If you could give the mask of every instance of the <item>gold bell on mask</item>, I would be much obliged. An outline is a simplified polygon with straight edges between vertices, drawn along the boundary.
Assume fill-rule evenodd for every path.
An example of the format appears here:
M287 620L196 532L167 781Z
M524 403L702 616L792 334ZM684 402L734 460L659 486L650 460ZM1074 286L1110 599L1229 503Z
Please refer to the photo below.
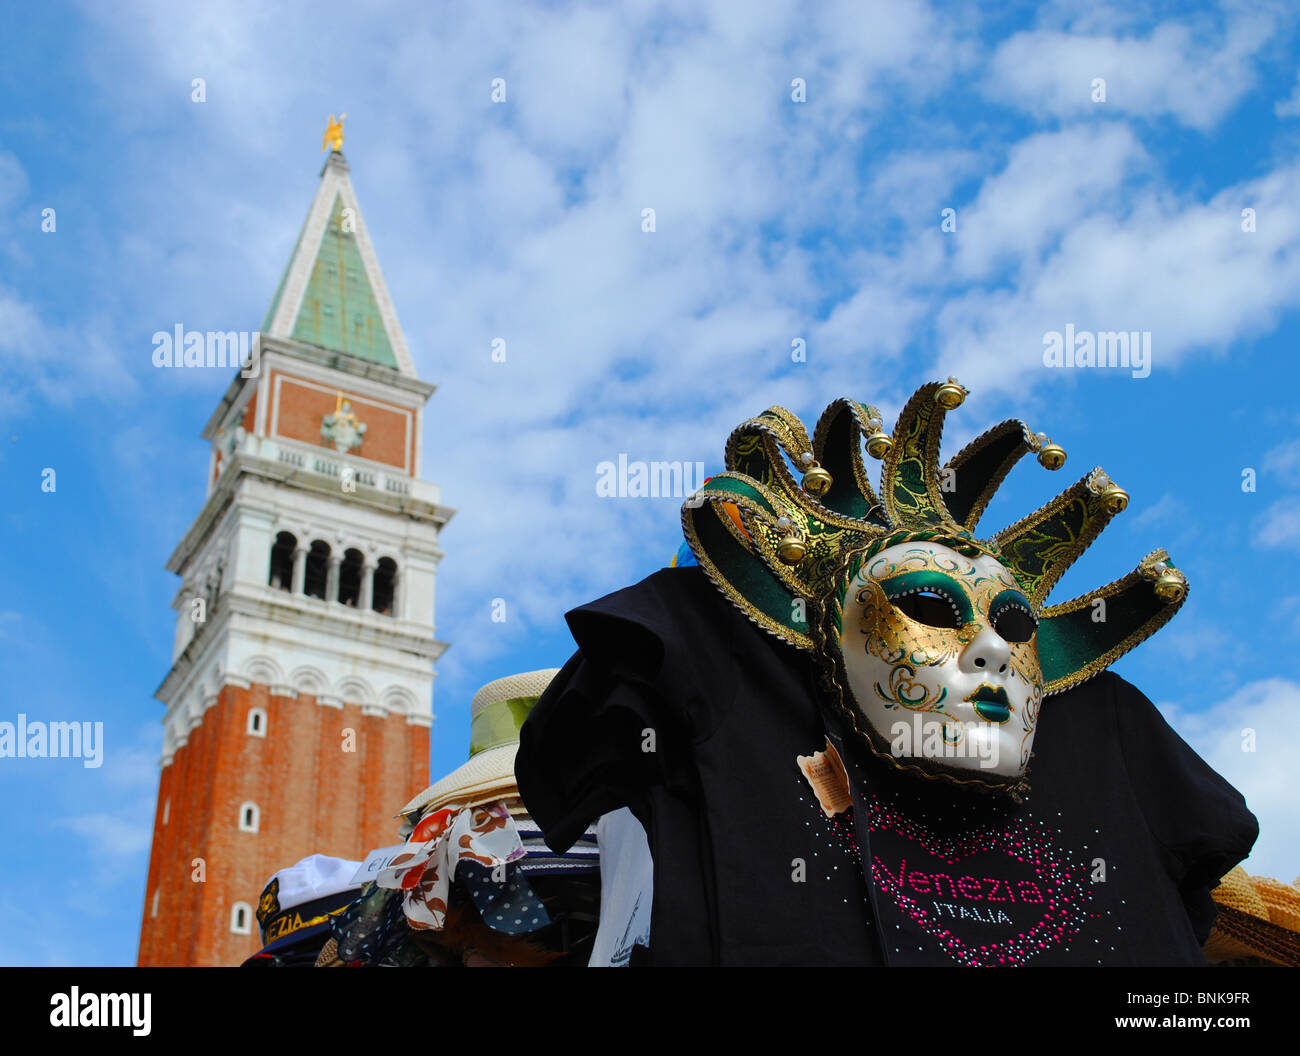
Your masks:
M781 517L776 522L777 528L785 533L778 542L777 549L778 556L783 563L790 565L798 564L807 553L807 545L803 538L795 531L789 518Z
M821 497L828 492L833 482L832 475L814 460L804 473L802 481L802 488L815 497Z
M1045 434L1039 433L1037 437L1041 443L1037 455L1037 460L1044 468L1054 471L1059 469L1065 464L1067 456L1063 447L1047 438Z
M1153 584L1153 588L1156 595L1160 600L1168 604L1172 604L1181 601L1185 595L1187 588L1186 579L1181 574L1174 570L1164 561L1157 561L1152 568L1159 573Z

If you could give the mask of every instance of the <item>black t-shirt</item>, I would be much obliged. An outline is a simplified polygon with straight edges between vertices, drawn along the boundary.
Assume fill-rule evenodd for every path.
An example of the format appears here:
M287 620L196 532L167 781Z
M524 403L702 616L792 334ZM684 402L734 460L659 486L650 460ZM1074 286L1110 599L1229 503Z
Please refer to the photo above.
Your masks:
M646 827L655 867L650 964L1198 964L1214 912L1208 889L1250 850L1258 828L1241 797L1182 742L1141 692L1109 672L1043 704L1030 773L1031 790L1023 803L955 790L888 770L875 758L862 758L818 704L811 657L770 637L729 604L696 567L661 570L636 585L571 611L566 617L579 648L536 705L523 728L515 770L523 799L554 850L564 851L599 814L628 805ZM828 736L842 749L855 806L828 820L795 761L824 747Z

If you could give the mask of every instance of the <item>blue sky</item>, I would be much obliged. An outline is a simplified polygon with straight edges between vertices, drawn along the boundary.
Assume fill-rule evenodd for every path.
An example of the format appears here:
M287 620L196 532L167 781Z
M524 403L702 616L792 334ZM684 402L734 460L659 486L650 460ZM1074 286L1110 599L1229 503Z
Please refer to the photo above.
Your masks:
M198 434L230 380L223 371L155 371L150 337L158 329L254 329L260 322L315 190L325 117L345 110L352 178L420 375L439 384L424 423L424 473L458 512L443 536L436 629L449 643L435 687L434 776L464 759L473 689L502 674L562 664L572 650L562 613L665 565L679 539L677 500L597 498L596 464L606 458L700 461L716 472L729 429L775 402L811 421L842 394L880 405L890 421L916 384L955 373L973 393L948 426L949 451L1001 418L1020 415L1064 445L1072 458L1061 474L1019 468L980 526L989 534L1100 464L1133 495L1131 505L1065 578L1058 600L1125 573L1155 546L1166 546L1193 583L1188 604L1169 627L1115 667L1157 702L1191 744L1245 792L1264 829L1249 869L1292 881L1300 871L1294 800L1300 630L1300 411L1295 407L1300 284L1300 102L1296 14L1289 4L1019 6L993 16L918 4L643 4L500 4L5 4L6 60L0 70L0 474L9 500L0 517L9 568L0 613L0 679L12 690L2 715L105 723L105 762L1 760L0 964L133 964L141 913L162 730L154 691L169 667L175 580L162 566L202 503L208 452ZM1042 335L1065 328L1151 331L1152 372L1045 369ZM490 621L494 597L507 598L507 622ZM490 361L495 337L507 339L507 362ZM57 491L41 492L43 468L57 470ZM807 363L790 361L795 338L807 341ZM957 231L940 231L944 208L956 209ZM807 102L791 101L792 79L805 79ZM1241 751L1242 729L1256 730L1257 751ZM656 209L656 232L640 230L645 207Z

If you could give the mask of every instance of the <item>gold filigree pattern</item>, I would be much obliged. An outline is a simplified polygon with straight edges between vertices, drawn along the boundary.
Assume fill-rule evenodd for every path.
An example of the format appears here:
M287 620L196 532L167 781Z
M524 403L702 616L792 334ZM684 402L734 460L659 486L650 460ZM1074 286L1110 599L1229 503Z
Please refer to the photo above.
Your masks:
M917 677L917 669L908 664L898 664L891 669L888 691L877 682L873 688L887 709L901 707L910 711L944 713L943 703L947 695L946 688L932 686Z
M1029 686L1034 688L1041 699L1043 680L1040 660L1037 649L1036 636L1023 643L1008 643L1010 648L1010 664L1012 672Z
M878 556L865 566L865 574L871 578L857 590L856 599L864 608L859 630L866 640L868 651L888 663L908 663L918 666L938 666L954 658L988 626L987 613L994 598L1005 590L1020 590L1019 585L1007 571L999 570L992 574L981 573L972 561L955 554L933 554L922 548L914 548L892 559ZM905 571L944 571L965 588L976 618L955 629L934 627L911 620L889 602L881 583ZM1008 642L1011 670L1030 687L1041 687L1042 671L1034 635L1027 642Z
M917 667L934 667L952 660L958 653L955 632L918 623L911 620L889 601L879 583L869 579L858 592L857 599L865 607L858 628L865 639L867 651L886 663L898 665L907 664Z
M882 495L894 523L915 523L956 531L959 527L950 516L939 492L934 474L927 471L927 467L936 464L943 410L934 400L933 395L938 386L933 383L917 391L904 409L895 430L892 447L886 458L883 472Z
M997 533L991 542L1004 556L1004 563L1014 566L1034 607L1039 606L1056 583L1090 545L1114 515L1099 497L1094 481L1102 470L1098 467L1036 512Z
M1032 683L1033 692L1027 701L1021 715L1021 724L1022 736L1020 744L1020 766L1022 770L1027 768L1031 752L1031 743L1037 724L1043 696L1043 691L1040 675L1039 681Z

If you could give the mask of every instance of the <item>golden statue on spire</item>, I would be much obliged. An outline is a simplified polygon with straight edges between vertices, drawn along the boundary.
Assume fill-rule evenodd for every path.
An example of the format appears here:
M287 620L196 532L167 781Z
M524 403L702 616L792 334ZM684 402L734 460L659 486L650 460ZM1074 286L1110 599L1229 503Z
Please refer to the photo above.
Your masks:
M344 134L342 122L346 119L347 115L343 112L336 121L334 115L330 115L327 126L323 136L322 145L322 152L331 148L336 152L342 152Z

